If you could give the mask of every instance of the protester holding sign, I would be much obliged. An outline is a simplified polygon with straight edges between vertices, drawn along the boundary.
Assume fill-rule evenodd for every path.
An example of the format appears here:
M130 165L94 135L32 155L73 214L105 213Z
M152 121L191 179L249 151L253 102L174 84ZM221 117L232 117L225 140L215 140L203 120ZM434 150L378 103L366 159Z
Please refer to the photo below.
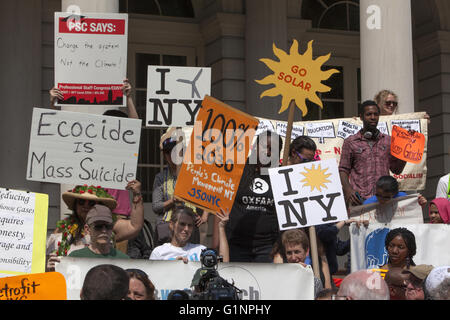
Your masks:
M47 269L54 269L55 263L59 261L58 256L65 256L71 253L72 251L86 247L90 243L90 239L89 235L85 234L84 227L89 210L96 204L103 204L113 211L117 204L116 200L103 189L99 186L84 186L76 186L73 190L63 193L62 197L67 206L73 212L68 218L58 221L55 233L50 236L47 242L47 255L50 255L47 265ZM127 184L127 189L132 191L133 195L133 205L130 220L120 219L115 222L113 228L115 242L136 237L143 226L144 212L142 197L140 192L141 188L141 182L134 180Z
M380 115L391 115L396 113L398 105L398 96L393 92L389 90L382 90L376 94L374 98L376 102L380 109ZM430 122L430 117L427 113L423 118L428 120L428 125Z
M201 251L207 248L203 245L190 243L189 240L193 231L195 220L195 214L191 208L185 206L181 206L174 209L171 215L170 227L172 236L170 243L165 243L155 248L152 252L149 260L182 260L186 263L189 261L200 261ZM223 256L224 262L229 262L228 252L222 250L227 250L228 246L223 242L220 246L219 254ZM221 229L225 228L224 224L228 221L228 214L222 213L217 215L222 220ZM221 242L226 241L226 237L222 236L220 240ZM220 232L225 235L224 231Z
M159 216L155 229L155 245L158 246L171 241L171 236L169 228L172 212L176 205L180 205L184 203L174 198L174 192L179 169L175 162L176 151L180 151L177 146L177 143L183 143L172 136L175 128L171 128L166 133L161 136L160 143L160 149L162 150L164 159L167 163L167 167L157 174L154 179L152 197L152 206L153 212ZM208 217L208 213L204 212L200 217L197 213L202 211L189 203L184 204L195 212L195 226L190 241L192 243L200 243L200 236L198 227L207 221Z
M264 159L270 159L274 152L278 159L282 146L282 140L280 136L273 132L269 131L265 131L257 137L256 141L253 146L252 154L247 160L237 192L235 201L230 214L230 221L227 226L227 235L230 248L230 262L272 262L270 255L273 245L277 239L279 234L278 223L270 181L268 174L263 174L262 171L270 166L270 161L264 161ZM256 155L256 163L252 164L250 160L254 158Z
M376 191L375 195L367 199L363 203L364 205L368 204L373 203L385 204L392 199L408 195L406 193L398 190L399 188L397 180L391 176L382 176L377 180L376 185ZM419 205L423 207L427 204L426 198L419 194L418 199Z
M344 141L339 167L340 176L343 189L347 204L352 205L359 205L363 203L365 199L375 194L375 188L376 182L380 176L388 175L390 170L396 174L400 174L407 163L391 155L390 151L391 137L382 133L377 128L380 113L380 109L376 102L368 100L362 103L359 110L360 117L363 122L363 128L357 133L351 136Z

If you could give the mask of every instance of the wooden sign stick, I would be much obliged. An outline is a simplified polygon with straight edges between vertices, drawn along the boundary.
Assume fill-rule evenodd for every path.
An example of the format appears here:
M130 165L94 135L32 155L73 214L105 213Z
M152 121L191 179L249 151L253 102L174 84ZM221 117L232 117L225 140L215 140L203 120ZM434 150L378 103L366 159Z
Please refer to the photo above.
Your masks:
M294 100L291 100L289 107L289 111L288 118L286 133L284 149L282 166L286 166L288 163L288 159L290 155L289 151L292 131L296 105ZM318 255L317 242L315 228L314 226L310 226L309 229L310 253L311 254L312 264L313 270L315 277L320 278L319 266Z

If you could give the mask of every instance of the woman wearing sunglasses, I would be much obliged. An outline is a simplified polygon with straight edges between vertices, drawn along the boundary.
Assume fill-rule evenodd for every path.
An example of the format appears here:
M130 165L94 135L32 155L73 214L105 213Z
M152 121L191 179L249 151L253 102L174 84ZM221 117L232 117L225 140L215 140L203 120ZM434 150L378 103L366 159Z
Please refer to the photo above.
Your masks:
M380 115L383 116L396 114L397 113L398 101L398 96L393 92L389 90L382 90L376 94L374 98L375 101L378 105L381 111ZM424 117L424 119L428 119L428 125L430 122L430 116L426 113Z
M48 270L54 269L55 262L59 262L58 256L66 256L75 250L81 249L89 245L90 241L90 236L86 234L84 226L86 222L86 217L90 209L97 204L101 204L113 211L117 204L116 200L103 188L99 186L92 186L85 185L81 186L77 186L73 189L63 193L62 197L67 206L73 212L68 217L57 222L55 231L48 239L46 252L49 257L47 265ZM136 238L143 226L144 218L144 213L143 202L141 194L141 183L134 179L127 184L126 189L132 191L133 197L130 219L117 219L113 213L113 242Z

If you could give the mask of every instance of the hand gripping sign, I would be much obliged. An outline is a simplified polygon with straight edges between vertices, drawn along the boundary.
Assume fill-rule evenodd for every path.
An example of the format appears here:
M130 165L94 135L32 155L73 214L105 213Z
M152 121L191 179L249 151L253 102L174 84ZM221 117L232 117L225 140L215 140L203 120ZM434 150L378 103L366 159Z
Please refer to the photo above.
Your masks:
M203 101L195 122L189 145L186 151L174 191L174 196L180 200L189 202L207 211L218 212L220 207L225 210L231 210L254 135L258 124L258 120L207 95Z
M421 162L423 157L425 144L425 136L417 131L410 133L409 131L395 125L392 127L391 146L391 154L399 159L417 164Z

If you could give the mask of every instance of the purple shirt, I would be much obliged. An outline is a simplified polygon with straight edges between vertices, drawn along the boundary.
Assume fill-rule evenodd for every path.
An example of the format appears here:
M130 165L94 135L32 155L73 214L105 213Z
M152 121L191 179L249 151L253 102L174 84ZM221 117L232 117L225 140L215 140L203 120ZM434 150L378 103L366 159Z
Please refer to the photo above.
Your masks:
M375 142L371 148L369 144L369 140L365 139L359 130L359 132L349 137L344 141L339 166L339 171L346 172L349 176L350 184L354 191L358 191L362 197L367 198L375 194L375 186L378 179L382 176L389 175L389 170L396 174L400 174L407 163L391 155L390 151L391 137L380 132L376 139L371 141Z

